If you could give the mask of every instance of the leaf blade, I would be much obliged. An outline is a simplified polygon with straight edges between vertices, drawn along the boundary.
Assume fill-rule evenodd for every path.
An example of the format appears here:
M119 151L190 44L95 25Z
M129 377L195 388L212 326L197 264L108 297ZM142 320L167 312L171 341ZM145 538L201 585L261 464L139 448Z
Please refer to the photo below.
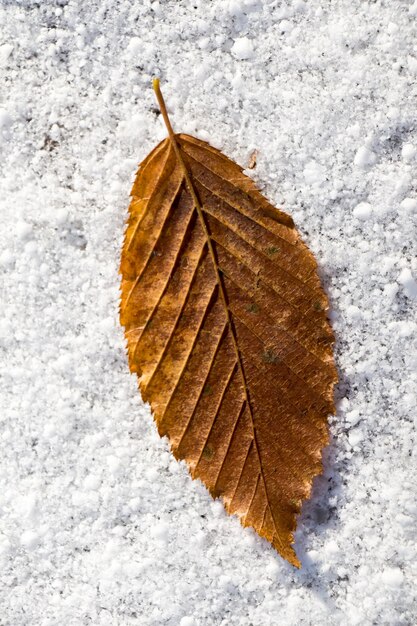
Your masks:
M151 403L160 434L169 436L174 456L187 462L193 476L202 479L214 497L222 497L228 511L239 516L243 525L250 525L296 567L300 565L292 546L296 519L302 500L310 495L312 478L321 471L321 449L328 443L327 416L334 410L333 395L336 373L332 355L333 336L325 315L328 304L316 272L317 263L299 236L290 217L272 207L238 165L207 143L185 135L174 135L169 124L169 138L157 146L140 167L132 191L129 222L121 261L122 285L121 320L125 328L131 370L138 373L143 398Z

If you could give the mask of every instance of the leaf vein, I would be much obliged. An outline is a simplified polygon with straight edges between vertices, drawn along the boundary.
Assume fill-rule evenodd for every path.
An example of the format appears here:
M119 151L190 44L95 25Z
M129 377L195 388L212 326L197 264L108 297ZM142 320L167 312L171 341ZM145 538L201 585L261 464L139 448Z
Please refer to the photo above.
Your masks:
M237 361L234 361L233 366L229 374L217 405L215 414L213 418L211 423L210 428L206 436L202 447L196 464L195 468L196 470L201 460L204 449L207 444L218 416L225 397L227 391L230 385L237 366Z
M213 355L211 359L209 368L207 372L203 383L200 388L195 405L188 421L186 427L181 436L177 444L177 448L178 450L190 426L195 414L205 386L211 372L217 355L221 345L227 334L228 325L225 325L220 335Z

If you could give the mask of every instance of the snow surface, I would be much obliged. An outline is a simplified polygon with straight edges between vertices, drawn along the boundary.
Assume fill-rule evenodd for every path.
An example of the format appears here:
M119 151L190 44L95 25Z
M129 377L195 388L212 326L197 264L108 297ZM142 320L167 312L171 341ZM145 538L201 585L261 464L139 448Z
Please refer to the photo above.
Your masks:
M416 332L417 2L398 0L273 1L269 0L160 1L120 0L57 1L3 0L0 6L0 141L1 145L0 250L2 305L1 319L0 622L3 626L139 625L144 626L411 625L417 624L416 589ZM312 499L303 508L295 543L304 568L297 572L250 530L243 530L170 455L167 442L158 438L148 407L140 401L135 378L128 373L122 332L118 322L118 264L130 189L136 165L165 134L150 86L152 75L160 76L175 128L209 140L244 166L256 148L257 168L251 173L271 200L289 211L319 260L321 275L331 300L340 378L337 416L331 419L332 442L325 454L325 474L316 480Z

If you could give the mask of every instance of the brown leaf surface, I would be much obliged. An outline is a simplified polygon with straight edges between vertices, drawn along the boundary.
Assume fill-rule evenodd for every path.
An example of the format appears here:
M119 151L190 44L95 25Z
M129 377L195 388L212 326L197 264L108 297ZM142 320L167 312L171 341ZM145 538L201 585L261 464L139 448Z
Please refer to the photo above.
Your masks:
M238 515L243 525L252 527L292 564L300 565L293 549L293 533L302 501L310 495L312 479L322 471L322 448L328 443L327 416L334 411L333 395L336 373L332 353L333 335L326 317L328 302L319 281L315 259L300 238L290 216L272 206L242 172L242 168L208 144L193 137L172 132L158 85L155 86L170 135L141 163L134 183L121 262L122 284L121 321L125 328L131 372L137 372L142 398L150 403L161 436L168 435L175 458L185 459L193 477L201 479L214 498L221 497L229 513Z

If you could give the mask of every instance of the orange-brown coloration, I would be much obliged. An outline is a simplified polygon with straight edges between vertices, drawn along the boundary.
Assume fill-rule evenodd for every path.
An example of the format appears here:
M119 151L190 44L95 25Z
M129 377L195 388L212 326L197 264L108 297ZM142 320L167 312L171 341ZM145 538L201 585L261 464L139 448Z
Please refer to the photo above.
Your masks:
M140 165L133 188L121 264L122 282L121 321L125 329L131 371L137 373L143 399L151 404L160 435L168 435L175 458L185 459L193 477L201 479L214 497L221 497L229 513L238 515L243 525L252 527L272 544L281 555L296 567L300 565L293 549L293 533L302 501L310 495L312 479L322 471L322 448L328 443L327 418L334 410L333 389L337 377L332 353L333 335L325 314L329 305L318 278L315 259L300 238L290 216L270 205L240 167L208 144L190 136L173 134L157 82L155 88L169 134Z

